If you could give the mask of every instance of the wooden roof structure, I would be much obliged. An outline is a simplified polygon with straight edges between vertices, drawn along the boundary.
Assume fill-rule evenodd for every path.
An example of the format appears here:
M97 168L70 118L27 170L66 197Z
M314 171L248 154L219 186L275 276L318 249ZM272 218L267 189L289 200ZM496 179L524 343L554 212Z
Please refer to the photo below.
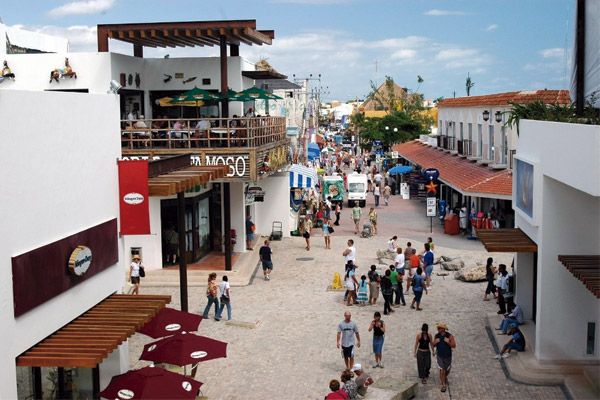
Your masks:
M488 252L537 252L537 244L530 239L520 228L505 228L503 229L476 229L477 236L481 241Z
M146 324L163 308L171 301L171 296L113 294L19 356L16 361L16 366L45 367L71 367L94 368L115 349Z
M567 269L572 274L585 285L588 290L598 298L600 299L600 255L558 255L558 259Z
M197 21L144 23L102 24L97 26L98 52L108 52L108 38L130 43L139 47L170 47L219 46L223 38L228 45L238 46L242 44L253 45L271 45L275 35L273 30L256 30L256 20L222 20L218 21Z
M230 168L226 165L217 165L215 166L191 166L163 173L149 178L148 180L150 196L168 196L194 189L199 186L204 185L211 181L223 178L229 173Z

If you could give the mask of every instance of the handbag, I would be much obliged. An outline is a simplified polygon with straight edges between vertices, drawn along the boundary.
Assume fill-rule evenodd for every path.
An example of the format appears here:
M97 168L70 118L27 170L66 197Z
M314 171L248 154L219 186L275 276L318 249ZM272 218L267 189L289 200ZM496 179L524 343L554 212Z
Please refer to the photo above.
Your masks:
M331 226L329 226L328 231L329 229L329 233L334 233L335 231L333 227Z
M220 299L221 302L226 304L229 303L230 299L226 296L221 294Z
M145 277L145 271L144 267L140 265L139 268L139 276L141 277Z

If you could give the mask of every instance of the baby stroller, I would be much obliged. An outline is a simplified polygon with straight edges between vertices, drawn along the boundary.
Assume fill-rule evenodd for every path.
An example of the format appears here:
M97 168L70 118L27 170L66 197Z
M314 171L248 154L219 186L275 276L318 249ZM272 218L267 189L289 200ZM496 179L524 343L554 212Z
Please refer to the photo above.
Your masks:
M363 224L363 228L361 232L361 237L364 238L370 238L372 235L372 226L370 222Z

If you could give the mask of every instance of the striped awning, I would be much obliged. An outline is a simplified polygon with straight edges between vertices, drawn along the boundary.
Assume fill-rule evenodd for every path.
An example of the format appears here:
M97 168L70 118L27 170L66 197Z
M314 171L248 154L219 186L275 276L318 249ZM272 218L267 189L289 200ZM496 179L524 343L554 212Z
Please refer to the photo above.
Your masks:
M315 170L311 168L298 164L294 164L290 167L289 176L289 183L291 188L309 188L313 187L317 184L318 180L318 176Z

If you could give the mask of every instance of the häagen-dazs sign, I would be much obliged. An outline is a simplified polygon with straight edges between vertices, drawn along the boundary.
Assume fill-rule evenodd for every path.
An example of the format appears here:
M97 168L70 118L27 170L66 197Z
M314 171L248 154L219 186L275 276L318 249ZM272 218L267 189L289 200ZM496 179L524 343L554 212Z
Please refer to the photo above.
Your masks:
M85 274L91 265L92 261L92 252L88 247L84 246L78 246L71 254L69 261L68 268L71 273L77 276L81 276Z

